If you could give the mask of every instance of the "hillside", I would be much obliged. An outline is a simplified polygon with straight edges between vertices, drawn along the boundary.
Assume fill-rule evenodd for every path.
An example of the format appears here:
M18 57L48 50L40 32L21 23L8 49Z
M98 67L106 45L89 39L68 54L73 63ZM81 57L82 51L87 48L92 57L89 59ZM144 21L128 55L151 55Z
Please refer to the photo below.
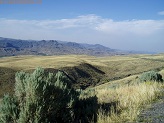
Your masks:
M134 55L120 56L98 57L82 55L72 55L50 56L18 56L6 57L0 58L0 96L7 92L12 92L15 80L14 80L16 71L17 72L18 71L24 70L22 71L32 72L35 68L39 66L43 67L47 71L53 72L57 72L57 70L61 70L65 72L71 77L73 83L75 88L84 88L92 86L100 85L104 83L110 82L114 80L118 80L122 79L126 77L131 77L132 75L136 75L145 71L154 70L159 71L163 69L164 65L164 55L160 54L161 55Z
M0 57L5 56L25 55L54 55L73 54L81 54L97 56L106 56L120 54L127 54L127 52L123 52L118 50L111 49L107 47L97 44L93 45L89 44L82 44L73 42L69 42L53 40L43 40L39 41L33 40L24 40L16 39L4 38L0 37Z

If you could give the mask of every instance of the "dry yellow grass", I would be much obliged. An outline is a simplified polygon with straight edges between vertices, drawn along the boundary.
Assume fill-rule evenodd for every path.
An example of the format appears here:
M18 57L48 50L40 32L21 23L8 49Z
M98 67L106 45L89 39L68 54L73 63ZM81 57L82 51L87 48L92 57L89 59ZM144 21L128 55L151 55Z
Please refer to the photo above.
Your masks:
M117 87L121 87L126 85L130 85L134 83L137 83L138 82L137 77L140 75L138 74L134 75L132 75L124 78L122 79L110 81L106 83L99 85L93 88L99 89L110 88Z
M114 112L114 110L110 110L112 111L108 114L106 116L105 113L101 110L99 110L98 119L98 123L103 123L122 122L131 122L135 120L139 114L144 105L151 103L152 101L156 99L162 94L161 89L161 87L162 89L164 84L155 82L148 82L144 83L140 83L135 85L125 86L114 89L107 89L109 88L101 89L97 89L97 96L99 100L99 103L103 103L118 102L116 107L119 112L120 110L119 114L118 112Z
M79 64L80 63L85 62L94 65L102 67L102 69L106 70L105 68L111 69L113 70L117 70L118 72L122 71L123 72L134 69L134 70L139 72L144 69L144 70L161 67L162 66L164 66L164 62L158 60L164 60L164 55L136 55L118 56L102 57L98 57L82 55L61 55L59 56L20 56L6 57L0 58L0 66L3 67L18 68L22 69L35 68L38 66L54 68L55 67L60 68L58 67L74 66ZM147 59L141 59L143 58L149 58ZM153 59L153 61L152 61L148 59Z
M78 57L73 56L69 55L70 56L65 55L63 56L19 56L9 57L5 57L0 59L0 66L2 67L6 67L18 69L34 69L39 66L43 67L44 68L59 68L69 66L73 66L77 65L81 62L78 58Z
M70 55L50 56L20 56L8 57L0 58L0 67L4 67L13 69L18 71L23 70L25 71L28 70L34 69L39 66L45 68L52 68L57 69L65 67L71 67L80 65L82 63L88 63L99 68L101 71L105 72L105 75L104 80L101 80L101 83L105 83L109 80L116 79L120 79L125 77L128 75L133 75L147 71L155 69L159 69L164 67L164 55L160 54L161 55L136 55L118 56L102 57L98 57L82 55ZM147 59L142 59L145 58Z
M123 81L122 79L128 76L131 78L135 77L132 75L136 75L146 71L157 69L159 70L163 68L164 68L164 54L160 54L156 55L136 55L116 56L102 57L98 57L83 55L70 55L50 56L20 56L6 57L0 58L0 84L3 85L0 89L1 90L5 91L5 92L0 91L0 95L7 92L5 90L9 90L8 85L7 87L5 83L14 83L14 76L15 72L11 73L11 71L21 71L19 70L28 71L32 71L37 67L47 68L58 69L67 67L68 68L72 69L72 67L82 68L84 66L80 66L84 63L87 63L91 65L106 74L100 75L101 77L99 82L95 81L92 83L93 85L105 83L110 82L114 80L121 80L116 82L116 84L121 82L122 83L127 83L132 80L124 79ZM86 69L82 69L82 71L88 72L90 68L84 68ZM96 74L93 74L92 79L95 80L94 75ZM10 90L11 90L13 86L12 85L14 84L10 84L11 86ZM92 72L96 72L96 70ZM4 73L5 70L5 75Z

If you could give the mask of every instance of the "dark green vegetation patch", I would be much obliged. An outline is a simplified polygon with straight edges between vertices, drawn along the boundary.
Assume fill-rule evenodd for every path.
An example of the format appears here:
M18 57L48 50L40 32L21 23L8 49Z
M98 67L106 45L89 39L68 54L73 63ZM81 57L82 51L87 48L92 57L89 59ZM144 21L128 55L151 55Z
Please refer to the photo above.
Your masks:
M141 74L140 78L139 76L140 81L144 82L149 81L153 81L162 82L163 81L162 76L162 75L157 72L153 71L149 71L147 72L143 72L145 73Z
M85 122L86 123L92 121L96 121L96 117L98 109L98 104L97 98L96 96L92 96L84 99L80 98L79 99L80 91L77 91L71 87L71 81L67 76L66 74L59 70L56 74L50 73L45 72L43 68L38 68L31 74L23 72L16 73L16 81L15 83L14 96L4 95L0 107L0 122L7 123L17 123L15 122L24 123L60 123ZM94 120L93 119L94 116Z

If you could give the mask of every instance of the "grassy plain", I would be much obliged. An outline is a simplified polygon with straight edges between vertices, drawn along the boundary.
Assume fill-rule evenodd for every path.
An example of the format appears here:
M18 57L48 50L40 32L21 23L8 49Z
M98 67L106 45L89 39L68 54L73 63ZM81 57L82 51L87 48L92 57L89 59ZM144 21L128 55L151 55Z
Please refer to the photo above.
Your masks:
M82 86L86 87L91 86L100 85L107 82L111 83L111 81L118 80L118 83L123 82L122 79L126 77L135 78L137 74L139 74L145 71L153 70L157 70L158 71L164 68L164 57L163 53L158 55L132 55L120 56L98 57L82 55L72 55L50 56L22 56L4 57L0 58L0 90L0 95L1 97L4 93L11 92L12 92L13 87L15 82L14 77L16 72L21 70L26 71L31 71L35 69L35 68L39 66L45 68L49 71L53 72L59 69L66 71L76 82L77 87L82 87ZM127 83L131 81L126 78L124 82Z
M59 69L65 71L68 75L74 79L76 87L82 87L83 85L89 89L94 90L94 94L98 97L98 103L104 105L106 109L100 109L97 118L97 122L101 123L112 122L131 122L135 120L137 116L140 112L144 105L148 104L155 100L162 94L160 90L164 88L164 85L160 83L149 82L145 83L138 83L138 77L141 73L146 71L153 70L160 72L164 78L164 54L160 54L156 55L132 55L120 56L98 57L82 55L72 55L50 56L20 56L6 57L0 58L0 98L5 93L13 93L15 73L22 70L28 72L33 70L39 66L45 68L47 71L54 72ZM107 112L105 111L110 110Z

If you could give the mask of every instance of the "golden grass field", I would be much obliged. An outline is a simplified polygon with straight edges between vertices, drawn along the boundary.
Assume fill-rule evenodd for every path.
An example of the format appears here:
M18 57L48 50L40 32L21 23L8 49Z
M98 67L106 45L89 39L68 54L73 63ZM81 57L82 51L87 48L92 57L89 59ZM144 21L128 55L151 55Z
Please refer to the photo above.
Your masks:
M103 110L99 109L97 123L116 122L131 122L135 120L139 114L142 108L146 105L157 99L157 98L163 94L159 89L164 88L164 84L155 82L139 83L137 81L137 77L143 72L151 70L157 70L164 78L164 54L159 54L155 55L132 55L120 56L98 57L82 55L72 55L50 56L20 56L6 57L0 58L0 98L5 93L12 93L14 86L14 76L17 71L31 71L40 66L46 69L49 68L52 72L52 69L60 69L64 70L71 76L78 81L82 81L82 85L86 83L90 80L93 80L88 84L88 89L93 89L95 94L98 98L98 102L102 104L111 104L115 103L114 107L106 114Z
M85 62L90 64L104 68L110 68L113 70L119 70L116 72L125 71L132 70L132 69L136 71L136 72L140 72L141 70L141 68L145 70L158 68L164 65L164 55L160 54L158 55L135 55L119 56L99 57L90 56L82 55L71 55L51 56L20 56L6 57L0 58L0 67L4 67L16 69L20 70L33 69L39 66L43 67L44 68L59 68L69 66L69 67L73 66L78 65Z
M142 109L144 109L146 105L150 104L155 101L159 100L160 97L164 96L163 90L162 92L161 89L164 89L164 85L163 83L151 82L147 82L145 83L141 83L128 86L128 85L114 89L104 88L100 89L96 89L96 94L100 103L106 103L110 104L109 103L117 102L115 107L107 114L105 114L103 110L100 109L98 113L98 123L113 123L132 122L136 122L140 119L137 119L138 115L141 113Z
M123 80L119 81L119 80L129 76L130 77L134 78L137 76L133 76L141 73L145 71L154 70L158 70L158 71L164 68L164 57L163 53L158 55L134 55L118 56L98 57L82 55L71 55L49 56L22 56L4 57L0 58L0 82L1 86L0 90L0 96L4 95L3 94L11 91L14 85L14 76L17 71L31 71L35 69L37 67L49 68L54 69L62 69L64 70L73 77L76 75L77 76L73 79L78 79L78 83L80 80L82 84L86 84L86 86L92 85L101 85L99 84L110 82L114 80L118 80L118 83L122 81ZM84 75L82 76L79 74L83 73ZM92 81L88 82L88 80L89 79ZM125 81L125 83L130 81L128 80L129 81ZM87 66L84 64L87 63Z

